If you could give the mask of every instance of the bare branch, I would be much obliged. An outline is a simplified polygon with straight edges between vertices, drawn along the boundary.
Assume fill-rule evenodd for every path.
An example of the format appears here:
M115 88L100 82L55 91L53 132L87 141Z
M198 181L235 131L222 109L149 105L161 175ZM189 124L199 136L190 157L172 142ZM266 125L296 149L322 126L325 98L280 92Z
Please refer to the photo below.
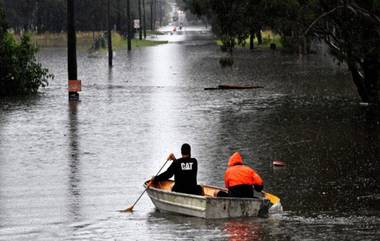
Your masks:
M333 13L339 8L345 7L343 6L338 6L329 11L324 13L321 15L311 23L304 33L304 35L307 35L310 29L323 18Z

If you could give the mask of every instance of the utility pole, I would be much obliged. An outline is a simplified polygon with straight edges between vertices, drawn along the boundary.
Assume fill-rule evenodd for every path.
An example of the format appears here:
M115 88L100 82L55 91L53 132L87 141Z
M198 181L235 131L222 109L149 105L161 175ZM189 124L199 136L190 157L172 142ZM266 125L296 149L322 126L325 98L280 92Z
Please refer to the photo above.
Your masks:
M132 50L131 49L131 41L132 37L131 34L132 36L131 25L131 19L130 4L130 0L127 0L127 19L128 17L127 25L128 39L127 44L128 42L128 51Z
M110 7L111 3L110 4L111 0L108 0L107 3L107 30L108 48L108 63L109 67L112 67L113 65L113 57L112 40L111 23L111 15L110 11L111 11Z
M77 66L76 43L75 21L74 4L74 0L67 0L67 45L68 75L68 81L69 89L68 87L69 95L69 101L79 101L80 82L77 77Z
M143 25L144 39L146 39L146 17L145 4L145 0L142 0L143 8Z
M140 26L139 27L139 40L142 40L142 23L141 8L141 0L138 0L138 7L139 23Z

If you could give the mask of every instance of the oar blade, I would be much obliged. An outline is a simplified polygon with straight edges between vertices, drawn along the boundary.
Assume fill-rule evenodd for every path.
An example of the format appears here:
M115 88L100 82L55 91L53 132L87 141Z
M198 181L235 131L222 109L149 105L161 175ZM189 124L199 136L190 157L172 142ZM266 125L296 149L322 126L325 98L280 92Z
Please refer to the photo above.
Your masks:
M132 206L128 208L123 210L120 210L120 212L133 212L133 207L135 206Z
M267 192L263 192L265 198L267 198L272 204L272 205L276 204L280 202L280 198L279 198L276 196Z

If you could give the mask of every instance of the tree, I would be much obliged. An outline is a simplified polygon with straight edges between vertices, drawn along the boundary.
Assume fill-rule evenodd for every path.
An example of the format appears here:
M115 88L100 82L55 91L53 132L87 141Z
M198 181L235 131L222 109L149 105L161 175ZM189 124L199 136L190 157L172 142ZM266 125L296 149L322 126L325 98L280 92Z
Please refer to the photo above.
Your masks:
M334 1L320 0L320 15L310 26L306 31L306 33L312 34L324 40L330 48L332 53L337 59L346 63L351 73L361 99L365 102L369 102L376 105L380 104L379 94L380 62L380 1L376 0L367 0L363 1L349 0L340 0Z
M36 60L35 56L37 49L31 44L29 35L27 34L22 35L21 39L18 43L10 32L7 31L8 26L5 20L5 16L0 2L0 77L0 96L28 95L37 93L38 89L41 87L45 87L48 83L48 79L53 77L53 75L49 74L47 69L43 68Z
M253 40L253 33L263 26L267 26L281 35L284 47L294 52L309 53L311 38L323 40L330 48L332 55L341 61L346 63L352 75L353 81L357 88L359 95L363 101L378 105L380 104L379 84L380 68L380 0L338 0L332 1L326 0L221 0L183 0L184 5L198 15L206 15L212 22L213 30L222 40L224 49L232 51L236 40L240 41L245 39L248 31Z

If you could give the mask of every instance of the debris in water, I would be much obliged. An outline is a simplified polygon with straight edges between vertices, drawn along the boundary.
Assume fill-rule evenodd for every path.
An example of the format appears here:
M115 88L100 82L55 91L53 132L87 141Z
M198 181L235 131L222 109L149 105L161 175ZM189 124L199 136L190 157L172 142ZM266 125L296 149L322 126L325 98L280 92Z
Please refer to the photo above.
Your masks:
M265 88L262 86L250 86L234 85L219 85L216 87L204 88L204 90L221 90L238 89L242 89L240 90L246 89L250 89Z
M285 163L283 161L279 160L275 160L272 162L274 167L275 166L281 167L285 166Z

